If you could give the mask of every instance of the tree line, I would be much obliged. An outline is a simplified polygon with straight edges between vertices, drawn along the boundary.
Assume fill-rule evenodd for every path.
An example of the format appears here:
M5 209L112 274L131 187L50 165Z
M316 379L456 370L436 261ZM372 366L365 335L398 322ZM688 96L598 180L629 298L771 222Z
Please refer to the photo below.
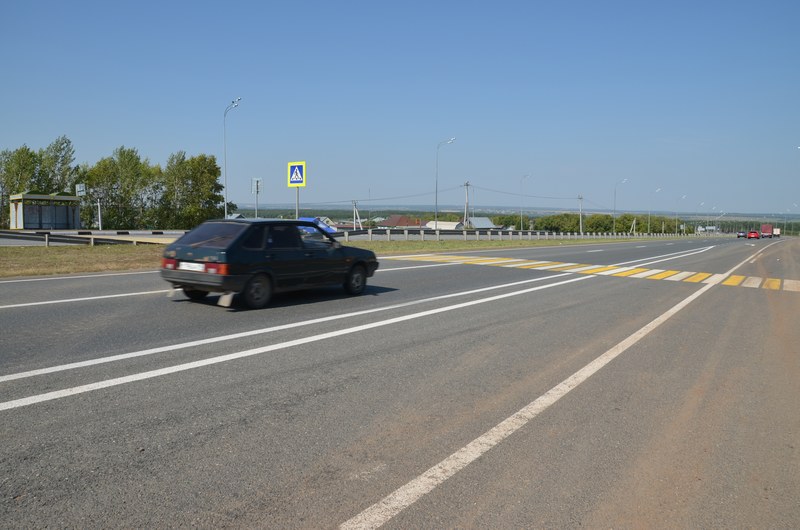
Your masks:
M119 147L112 154L91 165L85 163L76 165L72 141L62 135L45 148L36 151L25 145L13 150L0 150L0 227L9 228L9 197L22 192L42 194L63 193L74 195L76 184L85 184L86 193L81 202L81 222L84 227L97 227L97 205L100 204L103 229L189 229L208 219L223 217L223 186L218 182L221 171L214 156L202 154L190 157L182 150L170 155L164 167L151 163L133 148ZM229 203L229 211L236 211L236 204Z
M615 230L619 233L632 232L635 223L635 233L644 233L648 231L648 220L647 216L626 213L618 215L615 220L611 215L594 213L589 215L583 215L583 233L610 233ZM523 218L523 229L553 232L572 233L581 233L581 224L580 213L563 213L553 215L531 218ZM674 217L651 215L649 221L649 233L677 233L683 221ZM492 217L492 222L498 226L515 226L519 224L521 217L513 215Z

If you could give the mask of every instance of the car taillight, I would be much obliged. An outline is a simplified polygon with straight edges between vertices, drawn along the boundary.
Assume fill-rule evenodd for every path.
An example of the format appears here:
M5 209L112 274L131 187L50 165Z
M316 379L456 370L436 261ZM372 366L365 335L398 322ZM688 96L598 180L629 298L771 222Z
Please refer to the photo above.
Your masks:
M207 263L205 266L205 272L211 274L228 275L228 265L223 263Z
M172 270L176 269L177 265L177 260L175 259L166 258L162 258L162 268L170 270Z

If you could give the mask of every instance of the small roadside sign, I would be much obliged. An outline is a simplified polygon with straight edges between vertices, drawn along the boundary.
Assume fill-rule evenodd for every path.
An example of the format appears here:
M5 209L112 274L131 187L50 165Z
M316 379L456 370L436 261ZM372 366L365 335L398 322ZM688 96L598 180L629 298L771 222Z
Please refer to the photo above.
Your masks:
M80 183L76 184L76 195L80 197L87 195L86 194L86 188L84 183Z
M288 187L293 187L297 188L302 187L306 187L306 161L288 162Z

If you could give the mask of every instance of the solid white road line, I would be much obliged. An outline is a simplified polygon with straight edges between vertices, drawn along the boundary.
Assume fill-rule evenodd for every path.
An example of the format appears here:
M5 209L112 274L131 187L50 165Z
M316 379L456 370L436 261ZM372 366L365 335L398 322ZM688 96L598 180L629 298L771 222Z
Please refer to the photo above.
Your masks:
M28 371L5 375L0 375L0 382L26 378L113 362L200 346L274 332L366 315L463 296L478 294L498 289L518 287L523 285L545 281L570 275L566 273L547 277L536 278L464 291L406 302L382 307L313 319L237 333L127 353Z
M133 296L146 295L171 292L173 289L166 289L160 290L142 292L128 293L79 298L55 300L48 301L24 303L0 306L0 309L5 309L25 307L45 305L74 302L94 300L117 298Z
M0 284L9 283L14 283L33 282L44 281L63 280L80 279L104 277L132 275L149 274L158 273L160 270L150 270L148 271L127 272L115 273L103 273L87 275L71 276L60 276L37 278L22 279L4 280L0 281Z
M484 454L531 421L541 413L613 360L717 284L705 284L698 290L579 370L544 394L517 412L425 472L342 524L340 528L345 530L378 528ZM730 275L747 261L746 259L724 274Z
M180 372L240 359L273 351L280 350L382 327L430 316L435 314L459 310L468 307L491 302L585 280L593 276L583 276L541 286L533 287L521 290L425 311L311 336L258 348L247 350L150 371L46 393L0 403L0 411L13 409L93 391Z

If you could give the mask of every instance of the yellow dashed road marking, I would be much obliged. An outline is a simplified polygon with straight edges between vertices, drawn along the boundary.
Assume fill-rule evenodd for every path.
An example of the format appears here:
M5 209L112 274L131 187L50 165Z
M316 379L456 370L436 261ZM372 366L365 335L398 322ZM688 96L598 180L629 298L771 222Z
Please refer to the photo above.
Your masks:
M731 275L726 280L722 282L723 285L732 286L738 286L745 280L746 276L736 275Z
M648 270L648 269L639 268L635 268L630 270L612 274L613 276L624 277L631 276L635 274L641 273Z
M710 277L712 275L709 273L697 273L683 281L693 283L698 283Z
M601 266L596 268L587 270L581 271L582 274L596 274L600 272L604 272L606 271L619 269L619 267L613 266Z
M693 283L716 284L754 288L800 292L800 281L796 280L754 277L673 270L651 269L610 265L605 266L549 261L540 261L510 258L426 254L424 255L389 256L383 258L389 260L426 261L514 268L611 276Z
M665 279L679 273L681 271L672 270L668 270L661 273L647 277L647 279L658 280Z

